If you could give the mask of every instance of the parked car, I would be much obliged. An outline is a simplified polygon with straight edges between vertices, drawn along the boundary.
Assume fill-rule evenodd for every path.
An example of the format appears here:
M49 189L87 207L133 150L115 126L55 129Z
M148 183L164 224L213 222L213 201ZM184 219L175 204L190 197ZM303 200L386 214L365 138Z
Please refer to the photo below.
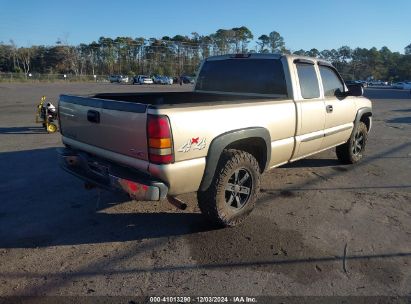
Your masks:
M368 82L368 86L387 86L388 84L388 82L386 81L376 80L378 81L372 81Z
M170 77L166 76L167 82L168 85L172 85L174 82L172 77Z
M139 75L134 77L133 78L133 84L154 84L153 79L148 76L144 75Z
M403 81L405 82L398 82L393 84L392 87L395 89L403 89L401 90L411 89L411 82L407 82Z
M403 88L403 90L411 90L411 82L405 82Z
M115 83L113 82L120 83L128 83L129 81L129 80L128 76L120 75L110 75L109 78L110 83Z
M109 78L110 83L119 82L119 75L110 75Z
M194 84L194 78L189 76L181 76L181 79L182 83L187 84Z
M358 80L357 82L361 83L362 87L364 88L368 87L368 83L366 81L362 80Z
M367 87L367 82L358 80L348 80L344 82L348 85L350 85L357 84L362 86L363 88L366 87Z
M157 84L164 84L162 85L172 84L173 82L171 78L171 83L170 82L170 78L166 76L158 76L154 77L154 83Z
M162 77L164 76L159 75L158 76L154 76L153 79L154 84L162 84L163 80Z
M242 222L252 211L257 201L262 173L268 170L335 147L337 157L342 163L353 164L363 159L369 133L372 127L372 106L370 100L361 96L363 91L360 85L345 85L340 75L331 63L314 58L291 55L265 54L250 54L247 58L230 55L210 57L203 62L193 92L102 93L86 97L61 94L59 102L62 140L65 147L58 150L60 162L63 169L85 181L87 188L100 187L128 193L134 200L155 201L167 198L169 202L183 209L185 205L175 197L184 193L197 192L199 208L209 221L225 226L234 226ZM360 169L357 174L365 174Z
M397 89L403 89L405 83L403 82L397 82L392 84L392 88Z
M161 84L168 85L174 84L173 83L173 78L166 76L162 76Z

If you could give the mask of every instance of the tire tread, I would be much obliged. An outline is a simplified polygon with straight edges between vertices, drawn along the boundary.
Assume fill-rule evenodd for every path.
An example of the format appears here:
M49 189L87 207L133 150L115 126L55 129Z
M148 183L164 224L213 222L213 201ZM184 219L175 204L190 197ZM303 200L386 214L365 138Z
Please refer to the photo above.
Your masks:
M336 147L336 154L338 159L344 164L352 164L356 163L360 161L362 157L362 154L359 158L354 155L353 154L351 148L352 136L358 131L356 130L361 130L364 132L365 136L365 144L366 146L368 132L367 127L364 122L360 121L358 125L355 130L353 130L352 134L347 142L343 144Z
M215 224L222 226L234 226L240 224L252 210L256 202L258 193L259 193L260 183L259 165L256 159L249 153L244 151L232 149L228 149L223 151L217 166L212 183L207 190L198 192L197 195L199 207L203 215ZM254 195L247 203L247 209L250 210L232 219L227 218L224 213L219 210L217 202L219 191L224 191L224 180L232 171L234 169L244 162L249 163L258 174L256 174L256 188L253 189Z

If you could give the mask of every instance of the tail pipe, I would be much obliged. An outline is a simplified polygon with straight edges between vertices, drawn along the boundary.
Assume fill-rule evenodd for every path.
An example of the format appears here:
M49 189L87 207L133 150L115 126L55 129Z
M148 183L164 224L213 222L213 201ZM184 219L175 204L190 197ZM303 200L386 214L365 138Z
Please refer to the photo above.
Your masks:
M184 203L184 202L177 198L172 196L167 196L167 198L168 202L176 207L181 210L185 210L187 208L187 204Z

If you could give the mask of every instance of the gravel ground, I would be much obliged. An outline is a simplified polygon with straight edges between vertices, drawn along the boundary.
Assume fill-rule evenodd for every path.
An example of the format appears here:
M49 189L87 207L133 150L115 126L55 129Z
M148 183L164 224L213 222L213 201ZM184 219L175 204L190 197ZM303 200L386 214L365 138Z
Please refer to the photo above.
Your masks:
M270 171L263 176L261 197L256 209L245 224L232 229L213 229L204 222L197 207L195 193L181 196L188 204L187 210L179 211L166 202L135 202L122 195L84 189L81 181L63 172L57 166L55 148L61 146L60 134L47 134L34 123L35 106L43 94L54 102L60 93L85 94L100 92L114 92L164 90L190 90L190 86L137 86L100 83L0 84L0 295L109 295L113 296L164 295L242 295L246 296L275 295L339 295L344 296L367 295L411 296L411 97L408 92L397 90L368 89L365 94L372 99L374 107L374 124L364 160L359 165L349 166L338 164L333 150Z

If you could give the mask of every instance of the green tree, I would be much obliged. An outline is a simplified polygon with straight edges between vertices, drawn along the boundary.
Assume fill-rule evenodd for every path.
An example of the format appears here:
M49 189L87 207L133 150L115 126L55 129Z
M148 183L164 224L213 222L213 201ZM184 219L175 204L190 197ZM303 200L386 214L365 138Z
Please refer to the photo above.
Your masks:
M411 54L401 56L398 62L398 78L401 80L411 80Z
M306 56L307 54L307 52L305 50L301 49L300 50L294 51L293 54L300 56Z
M21 65L21 67L26 77L30 70L32 57L33 57L32 49L30 48L25 48L21 47L23 48L19 48L17 54L20 60L19 61Z
M351 59L352 53L352 51L350 47L346 46L343 46L338 49L339 57L340 61L344 63L348 62L346 61L350 59Z
M307 52L307 56L314 57L318 57L320 56L320 52L315 48L312 48L311 50Z
M258 38L259 42L258 40L257 44L259 47L259 52L262 53L267 53L269 52L268 49L265 48L269 46L269 43L270 39L268 35L267 35L264 34L259 37Z
M241 51L242 53L246 53L248 44L253 37L252 33L247 27L243 26L238 28L234 28L231 30L235 33L234 34L233 40L235 45L235 52L238 53Z
M98 43L101 47L101 60L104 65L104 69L106 73L112 74L114 72L116 55L115 53L115 49L114 42L112 38L100 37L98 41Z
M269 37L269 43L270 49L272 53L281 52L284 48L285 46L284 39L278 32L274 31L273 31L268 35Z
M215 33L210 35L211 39L212 39L217 51L217 54L225 54L229 52L232 34L231 35L230 30L220 29L215 32Z
M326 49L327 50L322 50L319 55L320 58L325 60L330 61L332 60L332 53L331 51Z

